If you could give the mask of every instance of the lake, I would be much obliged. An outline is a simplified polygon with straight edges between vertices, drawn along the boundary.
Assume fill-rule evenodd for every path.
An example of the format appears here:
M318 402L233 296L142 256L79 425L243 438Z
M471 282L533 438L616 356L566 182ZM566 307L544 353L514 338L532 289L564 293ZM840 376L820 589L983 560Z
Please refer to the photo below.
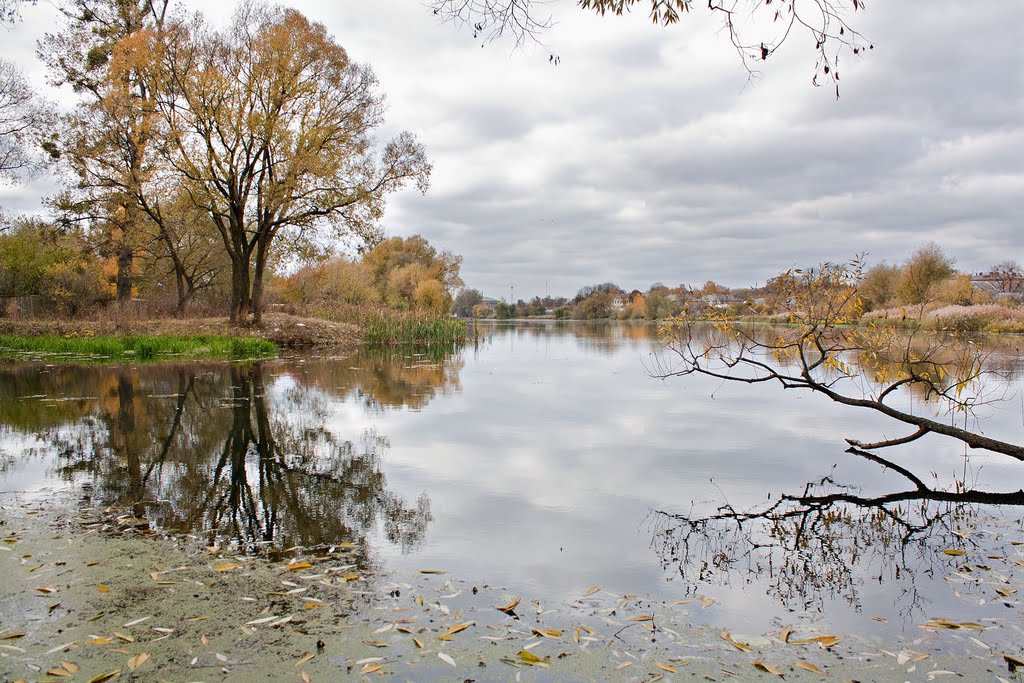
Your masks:
M1015 576L1015 543L1023 540L1024 468L1003 456L969 452L952 440L928 437L885 454L931 487L944 490L964 481L974 490L1007 495L971 500L928 500L901 471L846 452L845 436L873 440L907 432L885 418L834 405L819 396L692 377L661 380L650 375L662 352L654 325L546 322L480 324L470 345L454 351L290 355L267 362L238 365L214 362L106 365L5 362L0 368L0 491L69 495L93 505L122 504L161 529L256 553L289 547L355 543L362 570L395 578L429 569L547 601L573 601L592 587L669 602L696 599L707 605L693 619L759 633L798 618L818 621L834 631L904 636L931 617L974 622L1019 614L1015 595L959 591L948 579L984 570ZM979 408L977 425L987 434L1020 442L1024 418L1017 341L1010 339L999 356L1009 370L998 402Z

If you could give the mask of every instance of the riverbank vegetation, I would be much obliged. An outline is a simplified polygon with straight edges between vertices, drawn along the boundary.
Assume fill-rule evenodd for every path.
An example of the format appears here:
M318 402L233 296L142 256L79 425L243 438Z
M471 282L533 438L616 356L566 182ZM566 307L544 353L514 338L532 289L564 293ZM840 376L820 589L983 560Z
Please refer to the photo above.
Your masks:
M118 360L150 361L175 357L248 359L269 357L276 353L278 347L270 341L248 337L140 335L75 337L48 334L32 337L0 335L0 357L28 357L94 359L107 361Z

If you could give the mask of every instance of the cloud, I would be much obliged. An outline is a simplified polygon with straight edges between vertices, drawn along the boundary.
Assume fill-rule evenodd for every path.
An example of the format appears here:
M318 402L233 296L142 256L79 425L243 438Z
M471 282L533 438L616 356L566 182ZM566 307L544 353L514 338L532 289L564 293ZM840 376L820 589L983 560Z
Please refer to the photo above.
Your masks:
M545 44L516 51L508 41L482 45L469 31L438 22L425 6L390 0L351 6L307 0L293 4L326 27L357 61L371 63L388 98L388 125L381 137L410 129L423 142L434 165L432 189L425 197L407 190L392 197L383 223L394 234L420 233L439 246L463 255L466 284L500 297L514 282L518 298L551 292L570 296L584 284L612 280L626 287L716 281L737 286L763 281L785 267L842 259L867 250L871 261L899 261L923 241L936 240L970 271L1007 258L1023 260L1018 204L1024 171L1019 149L1024 138L1024 78L1018 46L1004 31L1024 21L1024 7L1016 0L944 7L941 12L921 1L877 4L851 18L876 48L841 61L842 97L811 85L814 44L799 34L760 67L762 74L751 82L728 38L706 12L693 12L674 28L654 27L641 12L625 17L596 17L565 1L548 5L557 24L541 37ZM20 59L31 60L24 37L18 29ZM41 30L27 20L25 30Z

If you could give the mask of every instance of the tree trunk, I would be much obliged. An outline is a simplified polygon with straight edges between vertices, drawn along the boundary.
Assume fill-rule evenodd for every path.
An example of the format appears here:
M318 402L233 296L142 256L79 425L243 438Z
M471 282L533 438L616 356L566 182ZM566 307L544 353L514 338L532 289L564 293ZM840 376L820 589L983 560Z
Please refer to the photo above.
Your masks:
M253 317L253 322L259 324L262 319L262 302L264 278L266 267L266 262L269 249L269 238L260 238L257 244L255 265L254 270L252 288L251 310Z
M118 304L123 304L130 301L132 293L132 277L133 251L131 247L122 243L118 248L117 259L116 300Z

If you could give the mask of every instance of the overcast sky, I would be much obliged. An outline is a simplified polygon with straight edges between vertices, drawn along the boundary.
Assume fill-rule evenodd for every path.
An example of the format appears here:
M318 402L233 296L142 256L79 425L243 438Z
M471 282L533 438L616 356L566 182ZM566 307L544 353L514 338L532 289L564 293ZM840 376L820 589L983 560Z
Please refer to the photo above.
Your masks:
M992 0L982 3L912 0L872 3L850 20L876 47L864 58L845 58L838 102L830 89L812 87L813 45L797 35L767 62L752 85L727 37L705 11L695 11L674 28L653 27L643 11L623 18L593 16L565 0L545 6L558 23L541 37L548 47L479 42L467 30L440 23L419 0L306 1L287 2L324 24L355 60L373 65L389 104L386 136L408 129L425 145L434 167L431 190L424 196L409 190L392 196L383 224L390 235L422 234L435 245L462 255L465 283L497 298L550 294L571 296L584 285L611 280L628 289L653 284L699 284L710 278L733 287L763 282L780 270L868 253L869 262L898 262L926 240L939 242L964 271L979 271L1005 259L1024 260L1024 44L1015 33L1024 22L1024 1ZM2 53L38 80L44 75L33 54L35 40L53 25L54 11L44 4L24 10L24 21L4 35ZM27 189L0 188L0 203L9 211L38 210L38 196L53 188L39 181ZM230 5L189 1L220 22L229 18ZM558 52L560 64L549 64L549 51Z

